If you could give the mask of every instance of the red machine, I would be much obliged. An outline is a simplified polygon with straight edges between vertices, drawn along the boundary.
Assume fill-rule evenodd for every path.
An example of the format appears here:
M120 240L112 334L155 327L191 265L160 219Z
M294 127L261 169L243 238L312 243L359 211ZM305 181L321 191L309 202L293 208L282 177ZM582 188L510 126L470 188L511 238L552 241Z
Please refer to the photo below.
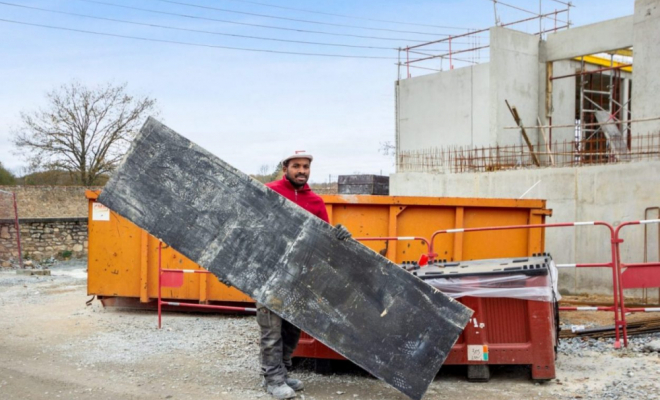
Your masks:
M420 278L474 310L473 316L445 361L445 365L468 365L468 380L487 381L490 377L489 365L530 365L532 379L542 381L555 378L555 361L558 321L557 296L556 288L557 274L549 254L526 258L482 260L465 262L437 263L420 268L410 264L401 265ZM342 359L344 358L313 338L303 333L294 357L305 357L320 360ZM322 368L328 365L322 361L317 364Z

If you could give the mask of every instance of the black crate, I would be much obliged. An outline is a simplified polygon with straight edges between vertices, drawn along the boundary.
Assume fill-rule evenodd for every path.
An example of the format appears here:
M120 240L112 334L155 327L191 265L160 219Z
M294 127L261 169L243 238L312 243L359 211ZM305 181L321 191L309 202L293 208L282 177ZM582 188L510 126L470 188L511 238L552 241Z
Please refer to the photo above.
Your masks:
M379 195L389 195L389 176L369 175L340 175L338 179L338 190L339 194L356 194Z

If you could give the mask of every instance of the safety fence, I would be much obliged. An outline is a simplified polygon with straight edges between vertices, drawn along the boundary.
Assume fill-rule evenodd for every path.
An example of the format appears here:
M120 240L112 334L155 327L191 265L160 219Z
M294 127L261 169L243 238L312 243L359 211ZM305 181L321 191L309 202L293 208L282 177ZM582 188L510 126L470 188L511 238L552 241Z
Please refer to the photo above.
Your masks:
M660 224L660 219L623 222L616 227L606 222L600 221L574 222L546 224L535 224L446 229L433 232L430 239L418 236L356 237L356 241L422 241L425 245L428 251L422 254L416 266L420 268L434 262L438 255L435 251L434 244L438 235L503 230L561 228L587 226L602 226L608 230L610 239L610 258L609 262L591 263L557 264L557 268L610 268L612 276L612 290L613 302L612 306L599 306L559 307L559 311L604 311L613 313L615 332L615 348L620 348L622 343L625 348L628 344L626 314L638 312L660 312L660 307L626 308L623 289L656 288L660 287L660 262L622 263L620 246L623 241L620 236L622 228L634 225ZM162 305L236 312L256 312L256 308L231 306L208 305L163 301L160 287L181 287L183 283L183 277L185 273L209 274L207 270L195 270L161 269L161 256L162 242L159 247L158 314L158 324L161 328L161 319Z
M623 293L623 289L635 289L656 288L660 287L660 262L626 263L621 263L621 244L624 242L620 235L621 230L628 226L654 224L660 224L660 219L650 219L648 220L629 221L624 222L617 226L613 234L613 246L615 254L619 276L619 293L621 312L625 317L625 313L646 312L660 312L660 307L636 308L626 308ZM624 318L623 331L624 341L627 337L627 328Z
M206 270L180 269L162 269L162 242L159 242L158 253L158 297L157 301L158 323L158 328L162 328L162 307L167 306L180 307L203 310L215 310L229 312L240 312L255 313L257 308L251 307L224 306L222 305L210 305L182 302L162 301L162 287L179 288L184 284L184 274L211 274L211 272Z

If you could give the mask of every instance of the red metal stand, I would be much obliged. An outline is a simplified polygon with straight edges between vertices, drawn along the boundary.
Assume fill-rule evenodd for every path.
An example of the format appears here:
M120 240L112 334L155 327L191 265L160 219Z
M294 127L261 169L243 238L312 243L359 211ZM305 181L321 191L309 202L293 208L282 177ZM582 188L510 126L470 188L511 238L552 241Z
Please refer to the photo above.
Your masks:
M202 274L210 274L211 272L203 270L169 269L163 269L161 264L162 242L159 242L158 255L158 297L157 301L158 305L158 328L161 329L162 313L162 306L168 306L181 307L193 309L210 309L222 311L227 311L249 313L256 313L256 308L252 307L221 306L217 305L211 305L195 304L183 302L177 302L163 301L161 288L164 287L178 288L182 286L184 281L183 277L185 273Z
M20 228L18 214L16 194L12 192L13 200L14 213L15 217L14 220L17 240L19 265L22 270L23 267L23 258L21 246L20 232Z
M625 324L625 314L628 312L660 312L660 308L626 308L623 289L646 288L655 288L660 287L660 268L660 262L630 263L621 263L621 257L620 244L624 242L620 237L621 229L627 226L635 225L656 224L660 223L660 219L652 219L650 220L644 220L624 222L617 226L613 236L612 245L616 258L620 285L619 286L619 294L621 311L624 321L624 342L627 347L627 328Z

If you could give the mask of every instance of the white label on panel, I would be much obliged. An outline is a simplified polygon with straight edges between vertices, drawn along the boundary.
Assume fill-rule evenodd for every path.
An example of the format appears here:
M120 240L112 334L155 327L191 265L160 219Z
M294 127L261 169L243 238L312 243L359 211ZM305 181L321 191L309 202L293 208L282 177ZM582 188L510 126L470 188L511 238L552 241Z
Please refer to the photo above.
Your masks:
M92 205L92 220L95 221L109 221L110 219L110 212L109 208L108 208L102 204L95 201Z

